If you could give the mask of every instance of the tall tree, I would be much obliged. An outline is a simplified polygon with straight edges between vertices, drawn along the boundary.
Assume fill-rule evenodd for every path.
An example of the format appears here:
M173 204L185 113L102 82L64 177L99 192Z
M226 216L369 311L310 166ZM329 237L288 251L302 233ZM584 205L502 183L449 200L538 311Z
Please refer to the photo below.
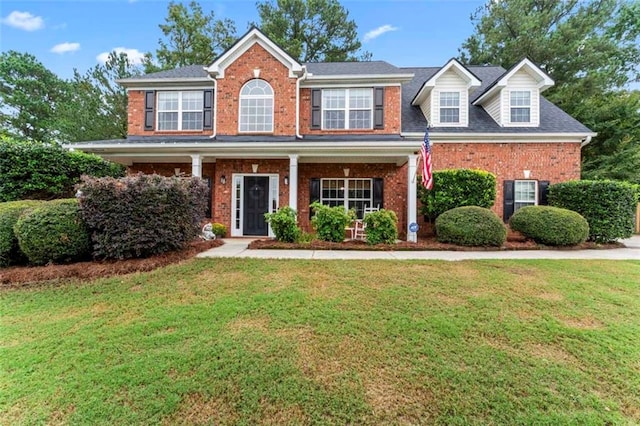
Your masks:
M164 24L159 25L165 39L159 39L159 47L156 51L156 58L150 53L146 53L145 64L145 72L150 72L190 65L201 65L210 64L214 59L234 42L236 38L236 30L235 23L229 19L216 19L214 12L205 13L199 3L194 0L187 6L181 3L169 2L168 13Z
M527 55L555 80L556 86L544 93L552 101L599 133L588 149L583 150L583 163L593 175L612 175L606 169L612 163L599 158L640 151L640 131L629 124L637 122L639 111L633 107L633 98L624 94L625 86L640 79L640 3L636 1L609 0L582 1L578 0L490 0L472 15L476 31L463 43L459 57L464 63L479 64L492 63L508 68ZM640 167L636 154L624 157L633 163L623 169L630 170ZM611 132L616 123L624 125ZM628 179L633 179L632 174L627 174Z
M141 68L132 64L125 52L118 54L111 52L106 63L97 65L82 75L76 70L73 79L70 83L71 89L66 101L59 112L61 130L65 140L70 142L92 140L125 138L127 134L127 95L126 90L117 84L117 80L141 74Z
M350 20L346 9L336 0L264 0L257 3L260 21L258 25L260 29L286 51L300 62L369 60L372 55L368 52L361 52L361 43L358 39L357 32L357 26L354 20Z
M9 51L0 54L0 116L0 125L5 133L20 139L45 142L53 142L59 139L59 127L57 123L57 110L64 101L67 91L67 82L59 78L49 70L31 54Z

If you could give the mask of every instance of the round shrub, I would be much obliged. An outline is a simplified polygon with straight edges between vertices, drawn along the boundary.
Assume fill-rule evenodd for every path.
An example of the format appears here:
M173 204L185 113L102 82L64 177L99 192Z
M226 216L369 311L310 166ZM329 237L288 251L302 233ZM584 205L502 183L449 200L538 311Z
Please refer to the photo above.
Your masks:
M270 225L278 241L287 242L296 242L300 235L300 230L297 225L297 215L295 210L288 206L284 206L273 213L266 213L265 218Z
M570 210L548 206L527 206L518 210L510 219L509 224L512 230L520 232L525 236L532 239L539 244L554 246L564 246L580 244L586 240L589 234L589 226L586 220L579 214Z
M397 217L394 211L382 209L381 210L372 212L365 215L363 219L366 226L366 242L371 245L383 243L390 244L394 244L398 236L397 227Z
M506 241L507 229L499 217L491 210L475 206L468 206L453 209L443 213L435 221L437 239L441 242L450 243L466 246L501 246Z
M227 229L225 225L220 223L212 223L212 231L216 236L217 237L222 238L226 237L227 233Z
M550 205L575 211L584 217L589 225L589 240L602 243L614 241L621 238L629 238L633 233L633 224L637 203L636 189L630 183L611 181L597 181L583 180L565 182L554 184L549 187L548 201Z
M343 242L345 235L345 227L354 220L352 213L347 212L342 206L330 207L316 202L310 205L314 212L311 222L314 229L316 230L318 238L323 241L336 242Z
M89 257L91 250L90 235L80 215L77 199L62 199L44 203L40 206L26 212L19 218L14 229L21 251L27 256L31 264L42 265L49 263L60 263L81 260Z
M11 202L0 203L0 267L5 267L14 264L26 262L26 258L19 249L18 241L14 233L14 227L22 213L41 204L41 201L28 200Z

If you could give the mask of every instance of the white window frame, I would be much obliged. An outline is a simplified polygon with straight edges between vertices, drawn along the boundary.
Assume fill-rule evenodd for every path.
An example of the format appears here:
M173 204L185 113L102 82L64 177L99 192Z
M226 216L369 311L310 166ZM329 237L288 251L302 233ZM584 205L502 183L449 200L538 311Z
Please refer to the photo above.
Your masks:
M438 104L439 108L438 111L438 115L439 123L443 125L450 125L461 124L461 107L462 93L459 91L452 90L454 91L439 91ZM457 109L458 113L458 121L442 121L442 111L445 109ZM457 102L457 106L449 105L442 105L442 99L443 95L450 95L453 94L458 94Z
M238 111L238 133L245 133L254 134L257 133L274 133L274 92L273 87L266 81L262 79L251 79L244 84L240 90L239 94ZM269 123L265 122L264 124L269 126L269 129L259 130L242 130L243 120L244 115L242 113L243 101L253 100L251 99L260 100L270 100L270 105L266 105L261 108L270 107L271 113ZM270 94L261 95L249 94L242 95L243 90L247 87L247 85L256 81L263 82L271 92ZM266 116L264 113L260 115ZM251 115L247 115L249 118Z
M158 91L156 98L156 131L163 132L173 132L178 131L195 132L203 130L204 110L204 91L198 90L190 90L186 91ZM178 110L160 110L160 95L164 93L174 93L178 95ZM160 120L159 118L161 113L171 113L175 111L178 115L178 129L160 129ZM183 109L183 93L199 93L202 101L200 109L196 110ZM196 112L201 114L200 125L198 129L187 129L183 130L183 113L188 113L191 112Z
M538 191L538 180L514 180L514 213L521 208L530 205L538 205L539 200ZM528 199L517 199L518 189L517 191L518 184L523 184L526 183L528 184L533 183L534 185L534 200ZM518 203L526 205L519 206L518 207Z
M509 90L509 123L514 124L520 125L525 124L532 123L532 104L533 94L531 90ZM514 121L513 118L513 113L512 115L514 109L528 109L529 113L529 121ZM514 105L513 102L514 98L514 94L522 94L526 92L529 96L529 100L528 105Z
M232 176L232 200L231 233L231 237L240 237L244 236L243 232L244 228L244 177L249 176L261 176L269 178L269 213L273 213L277 211L279 207L279 186L280 179L279 174L260 173L252 174L233 173ZM268 237L275 237L270 224L268 222Z
M349 201L358 202L362 202L366 205L364 207L374 208L379 206L373 206L373 195L374 191L373 184L373 178L322 178L320 188L320 204L327 205L329 201L336 201L341 200L345 211L349 211ZM358 181L370 183L369 184L370 197L368 198L349 197L349 183ZM341 184L340 189L343 193L343 197L324 197L324 184L330 181L335 181ZM357 211L358 218L362 219L364 208L362 212Z
M322 89L321 112L321 125L322 130L369 130L373 129L374 113L374 97L373 88L367 87L356 87L352 88L338 88ZM350 94L352 90L367 90L370 96L370 108L350 108ZM344 127L340 128L330 128L325 126L325 111L344 111ZM333 91L340 91L344 92L344 98L345 100L343 108L325 108L325 93ZM369 111L369 127L362 127L350 128L350 120L349 113L352 111Z

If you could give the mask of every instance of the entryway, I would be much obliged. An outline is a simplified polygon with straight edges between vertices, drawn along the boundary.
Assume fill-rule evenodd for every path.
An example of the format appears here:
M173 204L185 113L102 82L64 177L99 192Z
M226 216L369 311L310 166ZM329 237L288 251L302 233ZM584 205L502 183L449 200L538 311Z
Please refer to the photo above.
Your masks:
M268 224L263 214L276 211L278 207L278 175L262 174L233 174L233 194L232 198L233 208L233 216L231 234L233 236L265 236L272 235Z

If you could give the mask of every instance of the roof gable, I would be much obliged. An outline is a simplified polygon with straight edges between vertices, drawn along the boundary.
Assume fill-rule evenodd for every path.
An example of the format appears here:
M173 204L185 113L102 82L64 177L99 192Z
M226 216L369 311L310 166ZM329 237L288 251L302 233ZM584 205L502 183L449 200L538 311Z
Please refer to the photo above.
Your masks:
M207 72L216 77L220 78L224 78L225 69L255 44L258 44L289 69L289 77L293 78L303 73L303 68L301 64L271 40L256 27L252 27L247 33L217 58L216 58L212 64L205 68Z
M481 81L470 71L456 59L452 58L432 76L427 80L423 84L412 100L411 105L418 105L424 101L427 97L439 78L447 72L451 70L455 72L460 78L466 82L469 89L481 86Z

